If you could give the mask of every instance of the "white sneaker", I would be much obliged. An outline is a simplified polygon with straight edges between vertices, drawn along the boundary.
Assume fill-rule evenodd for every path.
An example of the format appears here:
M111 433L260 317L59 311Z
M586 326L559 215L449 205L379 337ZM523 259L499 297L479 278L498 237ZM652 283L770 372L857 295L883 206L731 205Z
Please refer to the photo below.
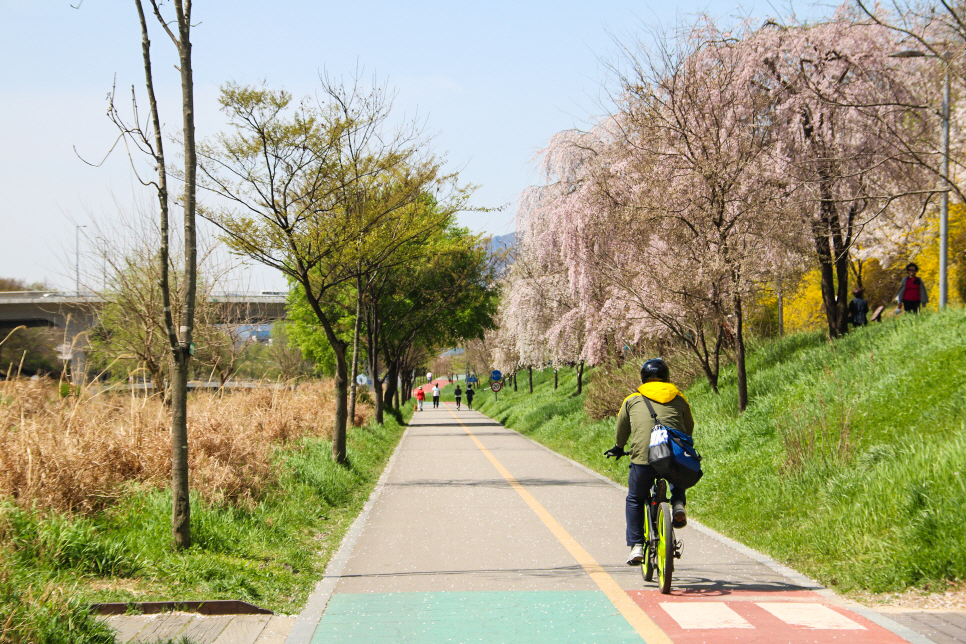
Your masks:
M630 553L627 560L627 564L631 566L640 565L643 561L644 557L643 548L643 544L635 544L631 549Z

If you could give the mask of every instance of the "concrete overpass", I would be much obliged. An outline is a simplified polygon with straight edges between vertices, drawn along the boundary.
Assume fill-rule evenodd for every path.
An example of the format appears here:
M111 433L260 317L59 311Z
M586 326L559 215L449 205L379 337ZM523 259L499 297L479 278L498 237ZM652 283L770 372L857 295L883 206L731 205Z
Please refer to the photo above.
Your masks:
M78 295L38 291L15 291L11 292L0 292L0 328L11 328L22 325L30 327L45 326L54 326L65 330L66 343L73 350L65 350L62 354L70 353L72 372L77 378L83 373L86 360L84 333L96 324L99 311L106 300L96 294ZM255 323L272 321L285 318L286 295L274 292L270 294L231 293L212 296L210 301L219 313L218 317L224 323Z

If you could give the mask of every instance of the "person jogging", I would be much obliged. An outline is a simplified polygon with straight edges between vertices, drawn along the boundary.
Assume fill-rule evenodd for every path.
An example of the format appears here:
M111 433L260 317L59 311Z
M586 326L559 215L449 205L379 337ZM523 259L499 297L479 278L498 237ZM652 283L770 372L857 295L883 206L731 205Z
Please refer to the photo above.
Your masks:
M426 396L422 386L421 386L416 390L417 408L418 411L423 411L423 404L426 398Z
M466 390L467 405L468 404L468 409L472 409L473 398L475 394L474 389L469 384Z
M456 404L457 410L459 410L461 405L462 391L461 387L457 383L454 393Z
M434 384L432 388L433 405L434 409L439 407L440 390L438 384Z
M635 393L624 399L617 420L615 446L607 451L604 455L620 457L625 454L624 445L630 440L629 456L631 460L625 509L627 545L632 548L627 560L628 565L640 565L643 559L644 534L643 530L647 502L657 474L648 463L651 429L655 425L645 397L656 414L658 424L676 429L691 437L694 427L694 422L690 406L676 386L669 381L669 368L661 357L646 361L641 368L641 385ZM670 485L673 522L675 529L686 526L686 495L684 489Z

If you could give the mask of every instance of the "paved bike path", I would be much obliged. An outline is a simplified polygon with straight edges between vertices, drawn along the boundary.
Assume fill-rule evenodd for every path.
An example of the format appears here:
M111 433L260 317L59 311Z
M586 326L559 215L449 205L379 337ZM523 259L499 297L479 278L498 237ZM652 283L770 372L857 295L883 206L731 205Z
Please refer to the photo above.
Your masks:
M694 523L678 533L685 550L676 567L673 593L667 597L642 580L639 568L625 566L623 489L476 412L444 402L415 415L375 493L288 638L288 644L324 644L329 642L404 643L617 643L646 641L650 644L713 642L828 642L848 640L852 644L924 643L929 641L867 609L849 609L808 580Z

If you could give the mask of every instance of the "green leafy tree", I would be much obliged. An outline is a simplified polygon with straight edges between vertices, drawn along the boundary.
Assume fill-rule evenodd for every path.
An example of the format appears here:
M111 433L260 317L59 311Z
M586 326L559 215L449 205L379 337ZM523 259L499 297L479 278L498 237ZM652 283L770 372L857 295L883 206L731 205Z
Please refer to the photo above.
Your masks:
M463 228L450 226L437 232L422 244L409 247L409 261L382 272L373 279L363 302L370 372L374 381L377 420L382 421L383 401L393 399L401 375L405 392L410 390L412 370L441 348L455 345L474 338L481 338L486 330L493 329L499 294L496 284L497 265L487 251L486 243ZM380 377L379 359L385 363L385 375Z
M287 316L290 321L287 331L288 339L313 366L316 374L327 377L335 377L337 368L335 353L313 310L307 300L304 289L295 285L289 295L287 305ZM351 331L352 319L347 317L343 307L339 307L331 315L339 337L347 346L351 340ZM347 284L342 288L341 299L354 298L354 291L349 293L350 286Z
M469 192L456 186L456 176L442 174L441 161L424 152L417 127L390 128L388 121L392 103L384 88L365 89L358 83L348 86L323 79L321 101L294 105L288 92L229 84L222 89L220 101L232 128L204 145L199 151L205 186L221 197L226 205L204 211L203 215L221 229L230 248L284 273L303 290L306 302L331 347L335 363L335 419L332 444L333 459L341 463L346 457L346 428L348 412L348 341L341 333L340 322L345 316L344 289L355 281L365 267L401 262L398 248L444 222L449 214L460 210ZM439 194L438 222L428 221L415 204L427 193Z

